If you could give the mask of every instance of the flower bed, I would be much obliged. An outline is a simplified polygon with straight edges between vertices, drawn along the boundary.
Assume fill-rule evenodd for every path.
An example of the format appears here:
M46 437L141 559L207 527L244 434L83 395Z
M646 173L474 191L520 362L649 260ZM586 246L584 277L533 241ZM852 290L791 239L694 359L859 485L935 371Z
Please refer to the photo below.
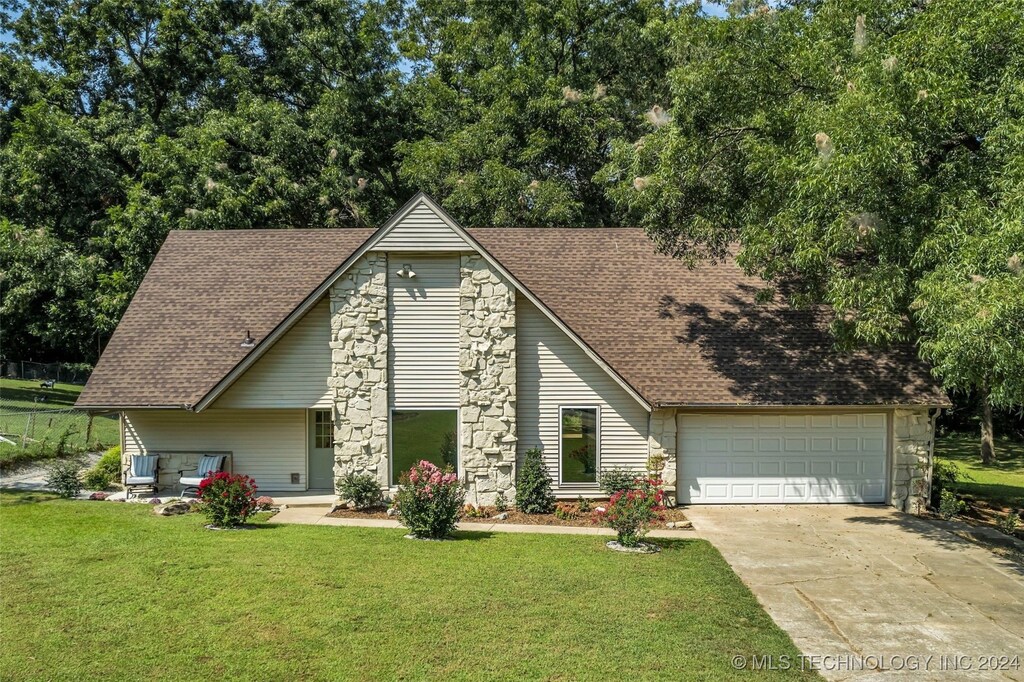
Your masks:
M471 524L511 524L580 527L594 527L603 524L597 511L579 513L574 519L561 518L553 514L525 514L516 510L509 510L505 519L495 519L499 512L493 507L480 507L477 517L469 517L464 513L460 515L459 522L460 526L467 526ZM397 520L394 516L388 516L386 507L380 506L364 510L340 508L330 512L328 516L337 518ZM681 508L668 508L661 512L661 517L651 523L651 528L668 528L669 523L681 524L687 521L685 514ZM560 503L564 505L579 509L576 503ZM594 507L603 506L607 502L594 502Z

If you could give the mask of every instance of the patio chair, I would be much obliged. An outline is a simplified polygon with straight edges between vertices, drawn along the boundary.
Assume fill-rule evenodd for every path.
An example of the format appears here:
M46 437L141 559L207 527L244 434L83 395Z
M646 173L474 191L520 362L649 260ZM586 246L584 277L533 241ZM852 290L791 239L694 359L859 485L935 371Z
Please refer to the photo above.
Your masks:
M184 497L187 491L191 491L194 496L197 496L198 489L203 480L212 474L222 471L226 457L225 455L202 455L196 468L179 471L179 483L182 487L180 497ZM184 475L187 473L191 474L188 476Z
M126 498L130 498L133 492L143 489L149 489L154 495L158 492L159 460L159 455L131 455L129 464L124 471L124 478Z

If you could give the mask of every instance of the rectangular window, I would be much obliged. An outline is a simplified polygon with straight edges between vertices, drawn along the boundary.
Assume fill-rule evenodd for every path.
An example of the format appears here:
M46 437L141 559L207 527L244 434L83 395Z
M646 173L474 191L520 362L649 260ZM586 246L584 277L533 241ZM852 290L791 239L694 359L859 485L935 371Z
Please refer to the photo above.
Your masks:
M442 468L449 466L457 473L458 467L458 411L454 409L404 409L391 411L391 428L392 450L391 485L397 485L402 474L406 472L418 461L427 460Z
M596 483L599 458L599 407L561 407L560 412L560 470L562 483Z
M333 448L334 444L333 432L334 428L332 413L330 410L316 410L314 413L314 447L317 449L329 449Z

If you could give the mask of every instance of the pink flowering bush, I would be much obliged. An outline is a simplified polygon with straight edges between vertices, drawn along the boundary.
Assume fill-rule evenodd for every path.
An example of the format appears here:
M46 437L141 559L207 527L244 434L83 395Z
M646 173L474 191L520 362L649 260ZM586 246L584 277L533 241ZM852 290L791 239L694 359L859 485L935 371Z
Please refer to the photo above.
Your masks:
M229 527L241 525L257 510L256 492L258 487L250 476L231 474L227 472L217 472L204 479L199 486L198 495L200 508L212 525L219 527Z
M599 513L599 518L608 526L616 530L618 542L625 547L637 547L649 529L649 524L657 518L664 509L664 492L659 478L637 478L635 482L635 487L631 489L621 490L612 495L605 511Z
M449 536L454 532L458 515L464 500L465 492L455 473L449 468L442 470L430 462L423 460L401 475L399 489L394 499L399 519L415 537L439 539Z

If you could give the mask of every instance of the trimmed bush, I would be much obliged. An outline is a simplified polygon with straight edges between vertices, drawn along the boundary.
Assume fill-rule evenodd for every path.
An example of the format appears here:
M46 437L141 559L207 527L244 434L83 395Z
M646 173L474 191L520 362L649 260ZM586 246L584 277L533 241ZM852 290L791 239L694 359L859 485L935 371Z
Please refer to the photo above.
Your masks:
M598 483L601 490L609 497L619 492L632 490L637 487L637 481L641 479L642 474L639 472L616 467L617 468L602 469L598 477Z
M522 512L528 514L545 514L552 513L555 507L555 499L552 489L552 480L545 467L542 458L542 451L538 448L531 448L527 453L517 481L515 497L515 505Z
M394 500L399 520L410 530L410 534L418 538L442 539L449 536L454 532L459 513L464 500L465 492L455 473L449 468L442 470L429 461L423 460L401 475L399 489Z
M75 459L65 459L55 461L48 467L45 481L48 488L64 498L73 498L78 496L82 489L82 483L80 477L82 463Z
M382 505L383 501L382 491L376 477L370 474L358 474L350 472L337 480L337 485L340 496L343 500L353 503L358 511Z
M939 513L942 518L946 520L951 520L966 511L967 506L965 502L961 500L951 490L945 489L941 491L939 507Z
M85 473L83 480L85 487L94 490L103 490L109 487L114 481L119 480L121 468L121 449L119 445L109 448L94 466Z
M198 492L199 503L203 512L212 525L223 528L241 525L257 510L256 494L257 488L254 480L246 475L218 472L207 477L201 482Z

